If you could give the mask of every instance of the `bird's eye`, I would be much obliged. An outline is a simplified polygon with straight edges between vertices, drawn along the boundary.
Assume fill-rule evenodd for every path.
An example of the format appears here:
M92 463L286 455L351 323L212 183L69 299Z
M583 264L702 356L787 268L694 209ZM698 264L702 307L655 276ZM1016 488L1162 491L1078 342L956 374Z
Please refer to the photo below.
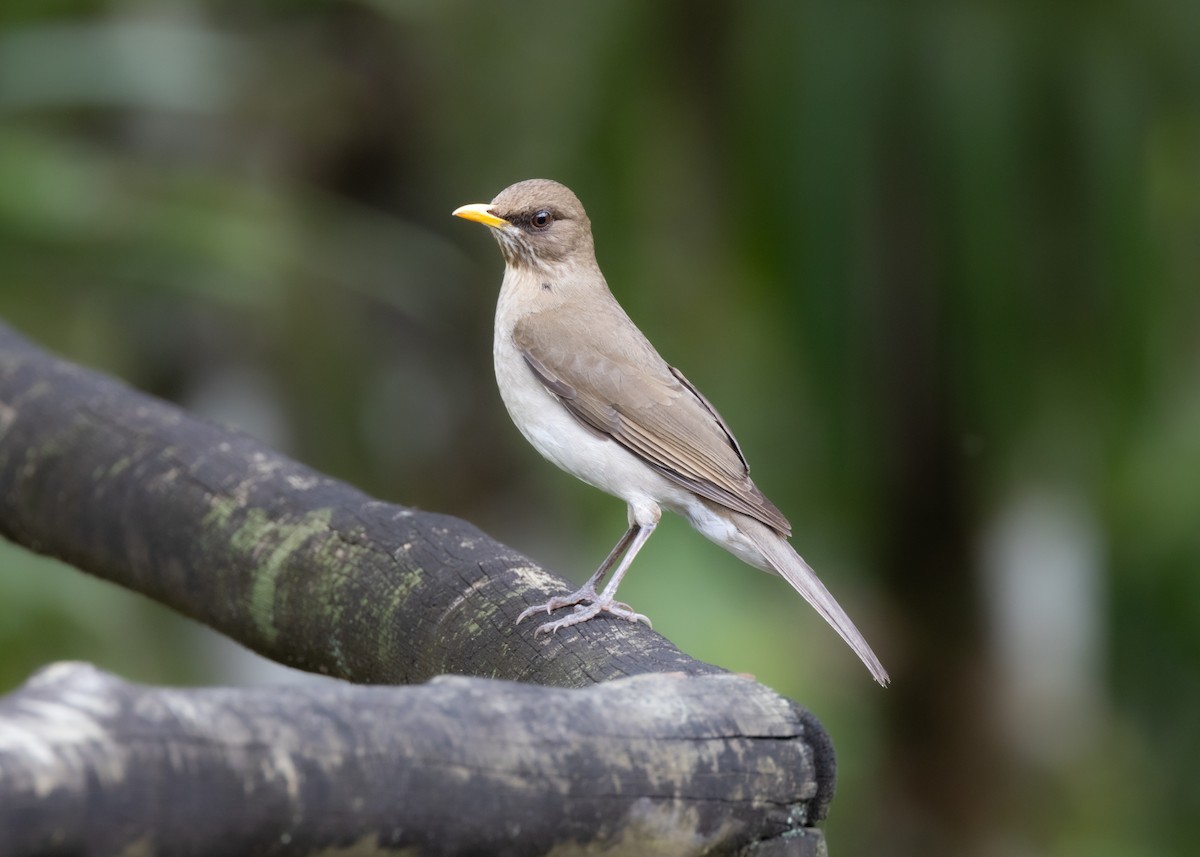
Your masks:
M537 229L545 229L552 223L553 217L548 210L542 209L534 213L530 219L531 225Z

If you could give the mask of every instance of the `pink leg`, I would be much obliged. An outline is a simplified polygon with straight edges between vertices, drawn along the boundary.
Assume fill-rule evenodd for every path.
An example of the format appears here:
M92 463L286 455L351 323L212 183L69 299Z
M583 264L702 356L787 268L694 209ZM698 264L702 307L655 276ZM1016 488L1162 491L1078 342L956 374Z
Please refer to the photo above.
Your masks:
M544 611L548 613L565 606L576 606L571 614L561 619L545 623L537 629L537 634L552 632L587 621L604 611L631 622L641 621L651 625L647 617L632 610L629 605L615 600L615 594L620 583L637 554L655 529L656 525L642 526L633 524L626 532L590 579L577 591L566 596L555 596L545 603L528 608L517 618L517 624L534 613ZM600 582L616 560L624 555L612 578L601 593L597 594L595 587Z

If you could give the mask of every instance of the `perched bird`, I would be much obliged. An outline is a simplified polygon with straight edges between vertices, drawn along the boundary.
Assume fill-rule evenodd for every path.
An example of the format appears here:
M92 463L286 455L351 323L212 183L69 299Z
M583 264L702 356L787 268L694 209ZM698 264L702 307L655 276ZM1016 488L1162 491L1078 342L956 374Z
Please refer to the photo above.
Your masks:
M513 184L488 203L461 206L452 214L489 226L507 263L496 310L493 351L498 388L514 424L541 455L583 481L626 501L629 527L591 578L576 592L527 609L516 621L538 612L574 606L572 613L541 625L539 633L574 625L606 612L632 622L649 620L614 598L621 579L657 525L663 508L684 516L697 531L751 565L781 575L830 623L883 686L890 679L860 632L811 569L789 544L790 523L750 480L748 464L729 427L708 400L677 369L667 364L618 304L596 262L590 221L575 193L555 181L536 179ZM602 592L595 589L615 563L616 569Z

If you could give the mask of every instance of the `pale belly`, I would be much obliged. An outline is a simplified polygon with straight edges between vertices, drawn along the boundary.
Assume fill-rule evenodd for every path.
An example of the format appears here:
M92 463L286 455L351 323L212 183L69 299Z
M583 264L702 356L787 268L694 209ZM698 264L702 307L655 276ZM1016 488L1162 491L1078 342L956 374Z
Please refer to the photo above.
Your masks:
M497 336L494 349L495 369L501 396L512 420L522 434L541 455L575 477L626 502L643 523L657 522L657 505L682 513L692 496L690 492L661 475L614 441L585 428L535 376L508 336Z
M688 489L664 476L614 441L583 426L533 373L508 335L498 333L494 341L494 361L498 386L509 415L522 434L541 455L578 479L627 502L630 523L653 527L661 517L661 509L672 511L684 517L702 534L748 563L764 570L771 570L769 564L757 547L740 532L736 522L742 515L701 498Z

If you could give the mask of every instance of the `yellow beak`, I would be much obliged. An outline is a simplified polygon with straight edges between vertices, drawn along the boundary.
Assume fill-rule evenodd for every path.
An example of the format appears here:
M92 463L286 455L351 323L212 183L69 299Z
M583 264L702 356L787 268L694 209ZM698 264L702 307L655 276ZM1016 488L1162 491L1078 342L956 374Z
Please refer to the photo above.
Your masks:
M481 223L490 227L502 227L508 225L508 221L496 216L490 212L490 204L486 203L463 205L452 212L454 216Z

